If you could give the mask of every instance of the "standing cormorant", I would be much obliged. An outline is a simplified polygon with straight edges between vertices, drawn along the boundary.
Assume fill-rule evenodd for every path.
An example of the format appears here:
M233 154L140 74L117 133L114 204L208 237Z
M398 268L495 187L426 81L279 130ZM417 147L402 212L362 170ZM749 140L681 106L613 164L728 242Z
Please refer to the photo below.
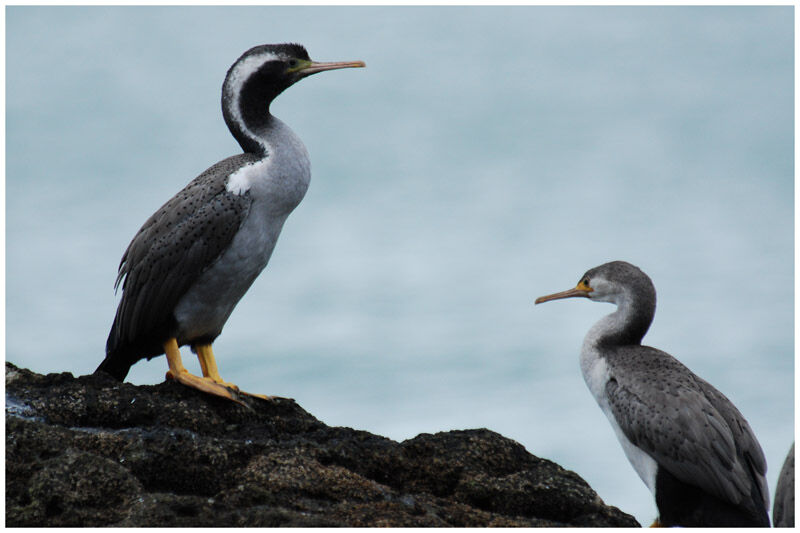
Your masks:
M207 169L154 213L138 231L122 257L115 287L122 283L122 297L107 341L105 358L97 369L123 381L133 363L166 353L169 369L167 376L185 385L227 398L237 399L238 387L221 379L211 347L234 308L268 262L286 218L303 198L310 180L310 162L305 146L292 130L268 111L273 98L302 78L327 70L365 66L362 61L322 63L311 61L304 47L297 44L258 45L245 52L228 70L222 89L223 119L244 153L224 159ZM179 347L188 344L197 355L203 374L202 378L189 373L182 364Z
M596 323L586 335L581 352L580 363L585 381L613 428L630 462L653 494L659 511L658 526L704 527L769 526L768 512L769 498L765 475L767 466L761 447L745 418L724 395L669 354L640 343L655 317L656 291L649 277L637 267L623 261L614 261L586 271L575 288L538 298L535 303L573 297L584 297L594 301L614 303L618 309Z

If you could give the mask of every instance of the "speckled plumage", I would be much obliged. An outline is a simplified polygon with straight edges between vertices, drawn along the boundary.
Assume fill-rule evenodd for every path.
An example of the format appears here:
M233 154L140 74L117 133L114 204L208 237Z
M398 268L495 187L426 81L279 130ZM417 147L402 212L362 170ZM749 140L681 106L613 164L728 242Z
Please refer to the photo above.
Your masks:
M610 377L605 388L611 411L631 443L648 453L657 463L683 482L694 484L719 498L757 514L768 506L768 491L765 480L766 462L760 447L747 422L732 402L715 388L665 352L646 346L622 346L607 355Z
M244 53L229 69L222 90L222 108L224 121L245 152L216 163L192 181L151 216L132 240L121 260L117 281L122 287L122 297L107 341L106 358L98 368L121 380L136 361L163 354L165 341L174 337L179 345L209 345L219 334L233 309L268 262L286 218L303 198L310 182L310 162L305 146L289 127L269 113L269 105L278 94L302 78L318 71L364 65L360 62L342 63L312 63L302 46L294 44L257 46Z
M631 463L656 497L662 525L701 526L769 526L767 511L769 498L765 477L766 463L761 447L746 420L730 400L672 356L658 349L640 344L653 319L656 306L656 292L650 278L637 267L621 261L614 261L586 271L577 289L538 299L542 301L567 297L580 296L617 305L617 310L598 321L586 335L581 352L581 368L588 387L611 423Z
M134 356L151 357L162 353L162 339L177 328L173 312L178 302L198 277L222 252L230 243L248 212L251 202L249 198L228 193L225 189L225 177L246 163L259 159L254 154L242 154L224 160L209 168L168 201L147 220L129 245L122 258L116 284L123 282L123 293L109 337L107 349L109 353L119 352L123 347Z

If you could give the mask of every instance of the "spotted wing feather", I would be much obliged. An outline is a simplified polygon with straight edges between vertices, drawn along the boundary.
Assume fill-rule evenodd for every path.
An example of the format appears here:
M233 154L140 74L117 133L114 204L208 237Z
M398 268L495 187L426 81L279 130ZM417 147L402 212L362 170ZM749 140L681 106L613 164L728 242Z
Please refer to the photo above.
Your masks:
M669 355L654 348L637 346L635 350L620 348L616 360L622 363L636 359L638 364L626 364L626 373L613 373L606 387L610 407L623 432L630 441L648 454L660 465L681 481L697 486L705 491L733 504L754 508L753 512L760 512L753 497L755 490L766 509L769 499L765 480L766 464L763 453L748 423L734 405L720 392ZM641 365L643 357L651 362L647 366Z
M115 287L122 285L122 296L107 343L106 359L98 370L105 370L122 380L131 365L138 360L164 353L160 345L174 333L175 324L173 314L176 305L200 274L212 264L230 244L245 217L250 205L249 194L235 195L226 190L226 177L243 165L258 160L254 154L242 154L221 161L202 173L152 215L145 223L130 243L121 260Z

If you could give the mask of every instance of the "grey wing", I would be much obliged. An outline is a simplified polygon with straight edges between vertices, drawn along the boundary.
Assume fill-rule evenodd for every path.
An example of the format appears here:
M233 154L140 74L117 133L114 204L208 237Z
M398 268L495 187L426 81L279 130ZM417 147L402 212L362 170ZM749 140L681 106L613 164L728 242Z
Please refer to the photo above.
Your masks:
M763 483L763 469L756 468L762 480L753 480L739 448L743 446L749 450L754 446L763 461L763 454L747 423L731 402L709 384L702 380L669 355L649 347L636 347L652 350L652 365L637 374L615 375L606 386L610 407L626 437L681 481L698 486L704 490L736 505L745 504L750 501L753 482Z
M731 401L709 383L698 376L694 376L702 389L704 394L725 420L732 433L734 441L737 447L737 456L745 462L744 467L753 471L751 477L758 483L758 489L765 508L769 508L769 491L765 476L767 469L767 463L762 449L748 422Z
M250 198L248 194L234 196L225 189L226 176L250 158L245 155L226 159L210 168L191 182L150 217L131 242L122 258L116 284L122 283L123 293L112 330L116 345L130 343L151 335L172 320L172 311L197 277L229 246L249 208Z

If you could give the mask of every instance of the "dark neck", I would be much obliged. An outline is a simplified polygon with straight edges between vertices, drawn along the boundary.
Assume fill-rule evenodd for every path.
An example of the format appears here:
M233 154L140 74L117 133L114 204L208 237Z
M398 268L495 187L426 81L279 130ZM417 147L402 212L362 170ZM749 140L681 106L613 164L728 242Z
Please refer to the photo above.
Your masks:
M252 153L262 156L266 155L265 139L274 122L274 117L270 114L269 107L272 101L283 89L267 83L255 76L244 84L238 95L232 94L226 86L223 90L222 101L223 116L231 133L246 153Z
M655 292L651 294L639 294L635 295L625 294L620 300L616 311L600 320L592 329L589 334L593 334L595 345L604 346L639 345L650 326L654 317L656 305Z
M266 111L259 121L247 123L243 127L239 124L225 120L231 133L245 153L250 153L262 156L266 156L266 150L264 142L267 132L274 117Z

